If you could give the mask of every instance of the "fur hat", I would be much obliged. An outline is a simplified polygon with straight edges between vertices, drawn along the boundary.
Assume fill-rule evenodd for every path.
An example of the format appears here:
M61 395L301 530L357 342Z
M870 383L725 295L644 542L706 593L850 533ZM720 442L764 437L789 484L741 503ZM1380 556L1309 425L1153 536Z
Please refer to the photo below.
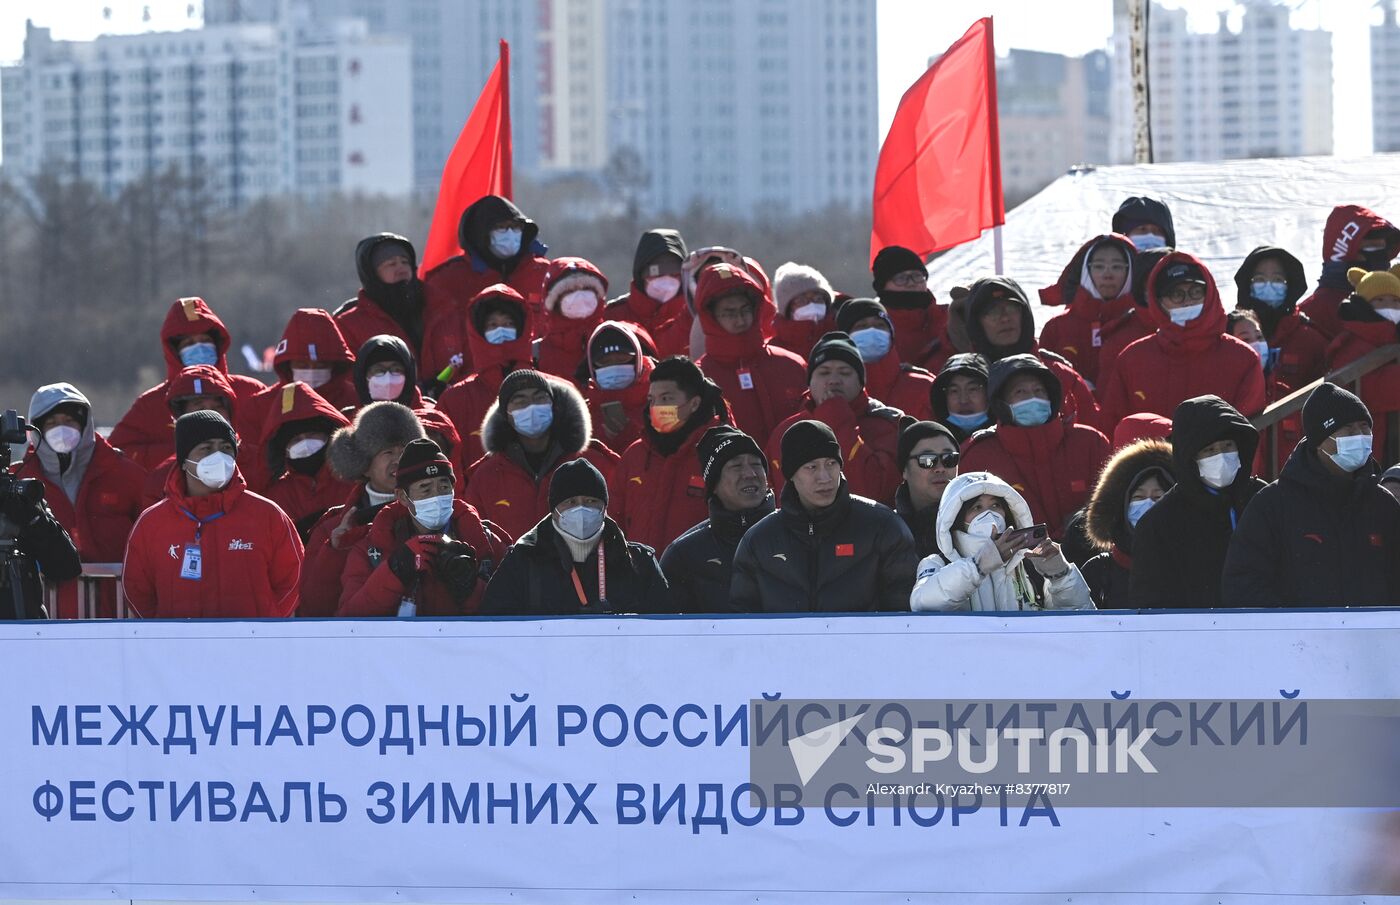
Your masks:
M598 297L600 310L607 295L608 283L601 271L588 260L576 257L560 257L551 262L543 279L545 284L544 307L548 312L557 312L559 303L564 295L581 290L591 291Z
M1388 270L1371 271L1358 267L1350 268L1347 272L1347 278L1356 291L1356 295L1369 302L1383 295L1400 296L1400 263Z
M834 290L823 274L814 268L792 262L786 262L778 267L774 274L773 285L773 294L780 313L786 312L787 306L796 296L812 290L821 290L826 294L828 306L834 299Z
M344 481L359 481L367 471L374 457L383 450L394 446L405 445L415 439L423 438L425 434L419 419L411 409L392 401L373 402L360 409L350 427L337 430L332 436L328 448L328 459L335 474Z

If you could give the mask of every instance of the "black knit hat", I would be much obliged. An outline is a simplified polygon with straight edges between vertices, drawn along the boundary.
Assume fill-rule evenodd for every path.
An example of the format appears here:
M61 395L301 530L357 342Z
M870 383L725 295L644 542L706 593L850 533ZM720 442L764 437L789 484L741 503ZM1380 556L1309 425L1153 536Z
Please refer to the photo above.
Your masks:
M212 410L199 410L182 415L176 420L174 429L176 460L180 465L186 460L190 452L199 444L212 439L223 439L237 448L237 438L233 428L221 414Z
M431 439L421 438L412 441L406 445L398 463L396 474L396 486L401 489L406 489L416 481L444 476L455 481L455 476L450 462L439 446Z
M1354 422L1362 421L1373 425L1372 415L1360 398L1343 388L1331 383L1323 383L1312 392L1305 402L1302 412L1305 441L1308 445L1315 448L1339 429Z
M700 395L704 389L705 377L700 368L688 357L678 355L666 358L656 364L649 377L651 384L660 381L673 381L689 396Z
M766 459L761 449L752 437L729 425L719 425L706 430L697 445L697 452L707 495L713 493L725 465L739 455L750 454L757 456L767 465Z
M842 456L840 446L831 428L821 422L813 420L801 420L790 426L784 433L781 440L780 460L783 477L788 480L805 464L819 458L831 458L841 462Z
M498 392L498 404L504 408L514 395L523 390L543 390L550 393L550 384L545 374L531 369L518 369L510 373L503 379Z
M813 373L820 365L833 360L842 361L852 366L856 371L863 387L866 381L865 366L857 348L847 333L834 331L823 335L814 346L808 360L807 377L809 385Z
M842 305L836 316L836 326L839 331L850 334L855 324L870 317L877 317L882 319L893 333L893 327L885 307L880 301L873 299L851 299Z
M927 268L922 260L915 252L900 246L887 246L878 253L872 265L873 287L877 292L881 291L890 278L902 272L913 270L920 271L927 275Z
M897 461L901 472L907 464L915 447L923 440L939 436L945 437L957 451L958 444L951 431L945 425L931 421L916 421L905 427L900 433L897 445Z
M605 478L595 466L585 459L579 458L565 463L557 468L550 480L548 495L548 503L551 510L555 509L562 501L579 496L584 496L598 498L606 504L608 500L608 489Z

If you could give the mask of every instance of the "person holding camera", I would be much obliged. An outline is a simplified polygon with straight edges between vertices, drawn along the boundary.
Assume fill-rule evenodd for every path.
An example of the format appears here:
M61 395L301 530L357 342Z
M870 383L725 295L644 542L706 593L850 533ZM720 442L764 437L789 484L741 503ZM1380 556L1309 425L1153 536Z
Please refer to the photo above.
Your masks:
M10 444L27 443L29 427L14 410L7 410L0 426L0 620L48 618L40 576L51 582L69 582L81 573L81 564L76 547L65 529L54 517L44 502L45 483L35 478L18 478L9 474Z
M968 472L950 482L941 499L937 520L938 549L949 552L927 556L920 562L910 602L914 611L1014 611L1036 609L1094 610L1087 583L1076 566L1069 564L1044 524L1036 525L1025 499L1009 484L989 472Z
M508 542L480 517L475 507L455 497L456 476L450 461L435 442L422 437L406 444L397 464L395 501L385 506L375 518L366 537L350 551L342 578L342 594L337 615L351 617L388 616L456 616L477 614L486 585L508 549Z
M286 618L296 609L303 548L294 523L275 503L250 491L235 461L239 441L228 421L216 411L206 409L184 413L175 423L176 466L168 475L164 498L139 516L128 542L123 568L123 587L131 609L142 618Z

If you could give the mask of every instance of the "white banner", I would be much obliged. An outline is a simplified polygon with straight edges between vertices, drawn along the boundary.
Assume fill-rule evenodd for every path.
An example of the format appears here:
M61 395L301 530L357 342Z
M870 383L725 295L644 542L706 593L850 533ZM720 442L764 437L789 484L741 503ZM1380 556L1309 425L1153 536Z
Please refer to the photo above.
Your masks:
M1019 806L928 816L851 802L798 809L749 799L749 744L760 730L748 707L754 699L1157 699L1290 701L1400 698L1400 612L1384 611L743 618L53 623L0 625L6 692L0 705L0 898L559 903L628 902L1119 902L1136 895L1160 902L1331 901L1400 892L1400 812L1333 809L1065 808L1028 814Z

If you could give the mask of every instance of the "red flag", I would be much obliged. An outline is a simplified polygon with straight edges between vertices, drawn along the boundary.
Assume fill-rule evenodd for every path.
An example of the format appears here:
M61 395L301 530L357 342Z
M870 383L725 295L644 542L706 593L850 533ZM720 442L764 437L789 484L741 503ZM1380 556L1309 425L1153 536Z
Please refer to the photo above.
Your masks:
M978 237L983 229L1004 223L1005 214L1001 180L992 18L981 18L907 90L900 103L880 153L875 180L870 260L884 247L898 244L924 257Z
M473 202L485 195L493 194L508 198L512 196L512 155L509 96L509 45L501 39L499 60L487 81L444 166L433 217L421 258L420 275L461 252L458 242L458 224L463 211Z

